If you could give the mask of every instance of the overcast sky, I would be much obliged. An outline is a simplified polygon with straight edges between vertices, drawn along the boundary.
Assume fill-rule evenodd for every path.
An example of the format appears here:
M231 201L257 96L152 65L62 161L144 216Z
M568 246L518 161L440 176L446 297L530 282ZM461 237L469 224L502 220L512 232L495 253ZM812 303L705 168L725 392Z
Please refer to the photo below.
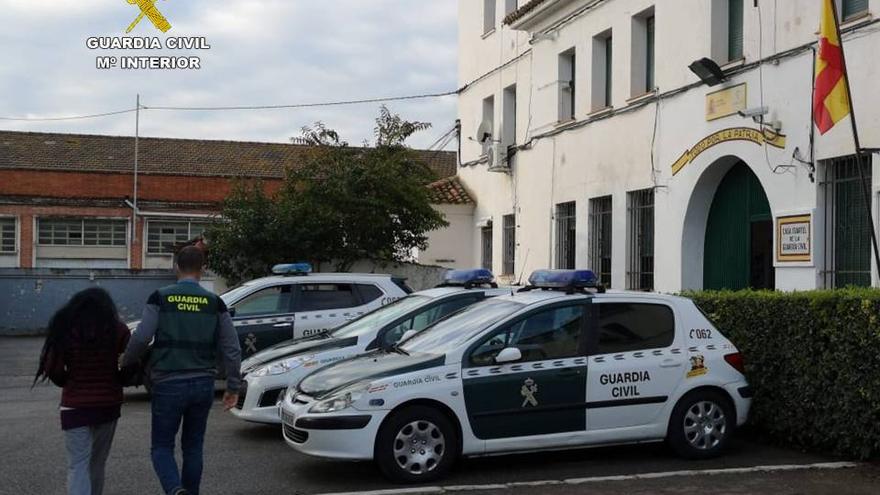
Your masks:
M89 50L85 41L92 36L122 36L140 9L124 0L0 0L3 23L0 39L3 54L0 72L0 117L47 117L98 113L134 107L138 91L145 106L209 106L289 104L443 92L455 89L457 56L456 0L160 0L156 5L174 27L164 35L145 18L130 35L136 36L201 36L207 37L211 51L148 51L128 52ZM147 136L266 141L282 142L298 134L301 127L319 120L340 131L344 138L355 145L371 137L378 104L354 106L253 112L192 112L142 111L141 134ZM427 147L455 123L455 97L387 104L407 119L432 122L435 128L412 139L412 146ZM134 131L134 114L68 122L0 122L0 129L132 135ZM101 55L165 55L201 56L202 70L190 71L95 69L95 57Z

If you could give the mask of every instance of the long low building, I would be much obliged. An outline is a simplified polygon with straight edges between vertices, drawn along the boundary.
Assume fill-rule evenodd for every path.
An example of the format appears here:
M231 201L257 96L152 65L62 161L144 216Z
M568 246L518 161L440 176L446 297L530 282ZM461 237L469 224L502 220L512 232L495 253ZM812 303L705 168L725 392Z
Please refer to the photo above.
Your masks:
M286 169L298 166L306 147L293 144L154 138L140 138L137 183L135 191L134 156L134 137L0 131L0 291L6 295L0 301L0 329L42 325L49 314L76 290L96 283L112 288L124 313L135 317L149 291L172 279L172 252L175 246L199 236L220 212L221 203L230 192L235 178L261 179L268 193L280 188ZM474 205L456 176L456 153L441 151L416 151L418 161L432 170L438 182L428 185L434 206L448 217L450 227L430 234L430 248L418 254L418 261L425 264L455 267L471 266L470 251L449 234L470 228ZM222 290L222 280L208 280L207 285Z
M460 178L475 200L472 255L512 278L540 267L590 267L612 288L669 291L709 288L773 288L785 290L879 284L872 262L869 212L877 212L879 186L876 153L862 170L868 181L868 207L860 183L849 117L821 136L813 124L812 104L814 64L821 2L813 0L760 1L726 0L459 0L461 154ZM837 0L862 146L873 153L880 147L880 95L877 91L880 0Z

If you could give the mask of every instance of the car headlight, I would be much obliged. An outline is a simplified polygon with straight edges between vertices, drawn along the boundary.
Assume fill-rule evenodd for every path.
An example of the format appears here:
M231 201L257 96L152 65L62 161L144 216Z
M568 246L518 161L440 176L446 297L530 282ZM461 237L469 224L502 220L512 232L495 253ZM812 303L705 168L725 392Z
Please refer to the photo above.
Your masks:
M260 367L250 375L254 377L273 376L287 373L300 367L305 363L311 360L315 356L311 355L306 356L301 356L290 358L275 362L265 366Z
M350 407L361 398L369 390L369 384L360 384L356 386L344 389L325 399L318 402L310 408L309 413L330 413L346 409Z

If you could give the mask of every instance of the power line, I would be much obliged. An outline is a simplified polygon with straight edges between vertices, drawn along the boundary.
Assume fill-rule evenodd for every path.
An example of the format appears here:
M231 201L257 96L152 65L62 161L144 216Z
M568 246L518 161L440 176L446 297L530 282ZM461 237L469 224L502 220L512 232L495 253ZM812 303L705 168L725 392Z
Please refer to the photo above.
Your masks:
M451 140L452 134L458 129L455 125L445 133L438 138L434 143L427 148L428 150L438 149L443 149Z
M339 106L362 104L436 98L458 94L458 90L439 93L425 94L402 96L373 98L365 99L310 103L275 105L235 106L191 107L153 106L143 106L142 108L149 110L188 111L218 111L241 110L264 110L287 109Z
M445 92L425 94L384 97L350 100L309 103L274 105L232 106L183 107L171 106L153 106L141 105L140 110L187 111L232 111L255 110L266 110L308 108L340 106L363 104L438 98L458 94L459 90ZM34 122L79 120L105 117L135 112L138 108L131 108L122 110L94 114L54 117L0 117L0 121L17 121Z
M55 121L63 121L89 119L111 116L135 112L136 108L128 109L108 112L95 114L58 117L36 117L32 118L28 117L0 117L0 120L5 121L27 121L32 122Z

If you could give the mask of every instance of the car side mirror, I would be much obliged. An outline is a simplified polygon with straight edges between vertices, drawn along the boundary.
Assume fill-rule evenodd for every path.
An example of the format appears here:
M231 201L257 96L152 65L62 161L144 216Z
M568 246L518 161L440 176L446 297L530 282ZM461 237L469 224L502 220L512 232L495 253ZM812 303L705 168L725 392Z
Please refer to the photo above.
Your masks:
M229 315L234 318L236 314L236 312L235 308L229 308L228 311Z
M398 343L399 343L403 342L412 337L416 335L419 331L411 329L405 332L398 341Z
M511 363L520 361L522 358L522 353L518 348L514 347L507 347L500 352L495 358L495 363L500 364Z

